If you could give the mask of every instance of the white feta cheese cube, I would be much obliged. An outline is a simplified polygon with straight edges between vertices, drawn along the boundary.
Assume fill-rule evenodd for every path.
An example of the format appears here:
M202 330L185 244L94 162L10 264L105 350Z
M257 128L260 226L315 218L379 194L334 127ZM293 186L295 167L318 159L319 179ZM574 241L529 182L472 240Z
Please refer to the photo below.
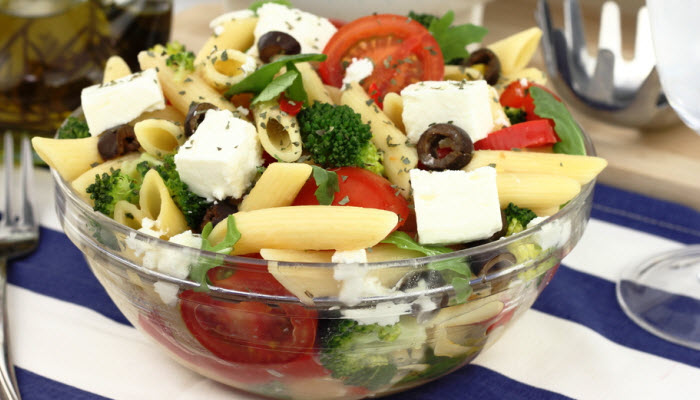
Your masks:
M343 86L348 85L354 82L359 82L372 74L374 67L372 60L368 58L364 58L358 59L353 57L350 65L346 68L345 75L342 82Z
M316 15L293 8L289 8L283 5L272 3L266 3L257 10L258 17L258 21L254 31L255 42L249 51L251 55L258 56L258 51L257 44L261 36L270 31L277 31L289 34L299 42L301 49L301 53L321 53L327 43L337 30L333 24L327 19Z
M223 25L230 21L234 20L251 18L255 16L255 12L248 9L233 11L221 15L215 18L210 22L209 27L213 30L215 35L220 35L224 29Z
M174 159L179 176L192 192L209 200L221 200L228 197L239 198L243 195L254 179L257 167L262 164L262 151L255 127L247 121L237 118L229 110L208 110L203 121L192 136L181 146Z
M95 136L113 127L130 122L145 112L159 110L165 108L165 99L154 67L104 84L94 85L83 89L81 93L81 104L91 136Z
M332 255L331 261L334 263L367 263L367 253L365 249L361 249L357 250L337 251Z
M439 123L451 123L463 129L470 137L473 142L483 139L493 130L494 125L491 107L491 96L489 87L483 79L478 81L429 81L419 82L408 86L401 91L404 106L402 116L408 139L411 143L417 143L421 136L431 125Z
M482 167L470 172L458 170L449 170L434 172L415 169L410 171L411 186L413 190L419 242L423 244L445 244L466 242L488 238L502 228L501 212L496 181L496 169L489 167Z

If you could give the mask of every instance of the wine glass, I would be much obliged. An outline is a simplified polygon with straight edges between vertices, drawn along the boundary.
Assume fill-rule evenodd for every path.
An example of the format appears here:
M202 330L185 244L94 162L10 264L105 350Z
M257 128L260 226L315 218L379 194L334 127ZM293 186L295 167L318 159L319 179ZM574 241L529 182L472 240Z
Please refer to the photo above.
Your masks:
M682 249L660 254L624 271L617 285L617 297L623 309L630 318L646 330L669 341L692 348L700 350L700 245L691 245ZM656 66L664 92L671 105L685 124L700 134L700 76L696 73L700 68L700 46L697 42L697 25L700 20L700 2L694 1L689 2L654 0L646 0L652 31L652 38L656 55Z

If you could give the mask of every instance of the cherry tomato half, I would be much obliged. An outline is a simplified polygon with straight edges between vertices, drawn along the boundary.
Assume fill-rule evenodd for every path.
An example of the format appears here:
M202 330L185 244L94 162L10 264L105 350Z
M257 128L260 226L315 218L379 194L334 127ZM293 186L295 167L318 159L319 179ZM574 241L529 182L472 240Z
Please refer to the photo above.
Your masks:
M534 109L535 108L534 101L529 94L528 89L533 86L539 87L545 90L554 96L559 101L561 101L559 97L543 86L529 81L525 82L521 82L521 80L516 80L508 85L501 95L499 100L502 106L506 106L516 108L522 108L526 113L526 119L529 121L543 119L535 114Z
M285 363L312 354L317 324L317 313L298 305L288 304L272 305L260 302L235 302L216 300L206 293L189 290L180 294L180 309L185 324L194 337L206 348L222 360L234 362L256 364ZM274 295L287 295L290 293L262 266L246 266L237 270L221 267L214 268L208 272L208 277L214 285L228 289Z
M356 167L342 167L332 170L338 174L339 191L335 193L332 205L341 205L380 209L395 212L399 217L399 221L395 229L403 225L409 214L408 202L398 192L396 188L392 186L390 182L384 178L365 169ZM304 185L292 205L318 205L319 203L314 193L318 189L313 176Z
M373 74L362 81L366 91L372 84L376 84L381 102L385 94L391 92L399 92L408 85L420 81L443 80L444 66L442 53L438 44L428 30L419 23L401 15L383 14L363 17L349 23L340 28L327 44L323 52L328 58L320 65L319 73L326 84L341 87L347 66L352 62L352 58L371 58L374 64Z

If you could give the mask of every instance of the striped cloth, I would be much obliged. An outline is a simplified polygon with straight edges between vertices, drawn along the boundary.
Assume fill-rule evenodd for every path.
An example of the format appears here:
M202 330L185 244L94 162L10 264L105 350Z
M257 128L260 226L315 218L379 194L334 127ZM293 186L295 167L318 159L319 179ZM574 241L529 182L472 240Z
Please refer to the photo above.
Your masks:
M564 262L553 280L530 310L491 348L469 365L440 380L388 398L393 399L541 399L582 398L595 399L700 398L700 353L662 340L642 330L624 315L615 298L615 281L621 269L656 253L700 241L700 213L678 205L599 185L596 190L592 218L582 240ZM89 270L81 254L61 231L54 212L53 185L46 170L37 170L36 182L43 192L37 198L46 199L40 211L42 226L40 246L34 254L10 264L8 296L12 346L20 388L25 399L251 399L255 398L206 379L176 364L131 326L111 301Z

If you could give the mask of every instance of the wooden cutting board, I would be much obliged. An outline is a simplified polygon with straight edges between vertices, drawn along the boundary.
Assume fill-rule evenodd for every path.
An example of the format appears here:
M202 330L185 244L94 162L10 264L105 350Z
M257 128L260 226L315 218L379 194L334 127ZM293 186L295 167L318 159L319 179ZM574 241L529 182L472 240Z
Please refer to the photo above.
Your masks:
M682 124L667 129L655 131L645 131L609 125L574 111L575 116L587 133L593 138L598 154L610 163L598 181L628 190L681 203L700 210L700 136ZM536 0L496 0L488 3L484 16L484 24L490 31L484 42L489 43L525 28L535 25L534 14ZM209 21L224 11L219 1L195 6L176 15L173 22L173 38L185 44L189 49L198 49L210 34ZM589 43L595 43L599 12L599 3L594 7L584 7L583 12L590 36ZM623 7L623 26L634 27L634 15ZM544 66L540 54L532 61L535 66ZM631 41L634 33L622 32L626 43ZM554 1L553 6L553 16L560 12Z

